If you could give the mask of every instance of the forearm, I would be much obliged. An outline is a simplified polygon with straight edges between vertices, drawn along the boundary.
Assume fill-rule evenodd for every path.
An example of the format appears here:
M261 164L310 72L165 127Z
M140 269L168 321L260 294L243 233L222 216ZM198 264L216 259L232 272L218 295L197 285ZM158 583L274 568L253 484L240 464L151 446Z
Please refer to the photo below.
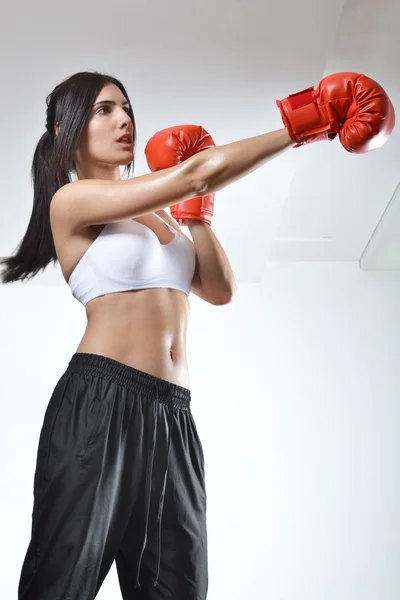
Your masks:
M227 256L212 229L207 223L196 220L186 219L186 223L190 231L195 246L198 264L198 274L205 293L212 298L220 298L230 301L235 294L237 290L235 278Z
M237 180L247 175L294 145L293 141L289 136L286 129L276 131L205 150L191 157L188 161L193 161L196 166L197 179L203 183L203 194L216 192Z

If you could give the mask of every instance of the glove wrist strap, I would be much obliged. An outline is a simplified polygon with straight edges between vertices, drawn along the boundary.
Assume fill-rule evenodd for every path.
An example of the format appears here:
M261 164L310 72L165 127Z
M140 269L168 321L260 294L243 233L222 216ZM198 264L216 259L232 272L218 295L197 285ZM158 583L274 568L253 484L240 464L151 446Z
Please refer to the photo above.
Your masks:
M315 99L315 92L313 86L294 94L290 95L282 101L275 101L281 112L283 122L291 138L298 144L302 144L311 136L325 132L332 133L337 133L336 128L333 127L323 106L318 105Z

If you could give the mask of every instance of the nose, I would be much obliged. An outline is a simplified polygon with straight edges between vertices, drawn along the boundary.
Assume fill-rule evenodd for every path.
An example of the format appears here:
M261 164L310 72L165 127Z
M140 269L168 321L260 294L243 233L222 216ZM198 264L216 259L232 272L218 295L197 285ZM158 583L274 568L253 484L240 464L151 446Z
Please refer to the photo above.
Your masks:
M119 126L122 128L126 128L130 129L130 124L132 124L132 120L128 113L127 113L125 109L121 108L120 115L118 119L119 121Z

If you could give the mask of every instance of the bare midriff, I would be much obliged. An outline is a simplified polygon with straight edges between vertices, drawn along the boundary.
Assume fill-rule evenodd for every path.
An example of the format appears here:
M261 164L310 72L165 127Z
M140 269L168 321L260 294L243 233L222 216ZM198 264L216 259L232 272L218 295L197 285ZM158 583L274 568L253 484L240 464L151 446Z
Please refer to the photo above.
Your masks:
M186 337L190 312L190 304L187 296L183 291L167 288L155 288L107 294L94 299L86 305L87 323L85 332L76 352L102 355L183 387L190 389L190 385L186 352Z

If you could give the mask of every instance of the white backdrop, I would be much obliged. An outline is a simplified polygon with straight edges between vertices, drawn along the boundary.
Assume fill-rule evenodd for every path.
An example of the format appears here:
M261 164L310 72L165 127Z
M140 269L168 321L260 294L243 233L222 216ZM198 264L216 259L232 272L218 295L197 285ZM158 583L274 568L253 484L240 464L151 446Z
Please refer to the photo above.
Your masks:
M400 596L400 492L399 445L400 419L400 272L360 272L358 262L399 181L400 130L398 126L385 148L361 157L346 154L337 142L290 151L262 169L217 194L213 227L231 261L240 291L233 305L213 308L193 296L188 346L194 414L205 452L208 499L209 559L210 581L209 600L397 600ZM66 4L37 0L32 4L8 3L0 21L2 92L0 96L0 256L11 254L25 233L32 207L30 171L35 145L45 130L45 97L61 80L80 70L100 70L120 78L131 97L138 126L137 175L147 171L143 151L148 138L161 128L183 123L201 123L219 145L282 127L275 100L319 82L324 75L340 70L365 72L382 83L397 109L400 104L400 63L398 58L399 0L289 0L284 3L271 0L133 1L71 0ZM2 486L0 518L1 599L16 598L19 576L30 536L34 470L40 429L50 394L78 344L86 326L84 309L72 297L58 269L50 268L29 284L0 286L0 459ZM391 236L373 254L375 268L400 265L400 204L388 214ZM97 596L101 600L120 598L114 566Z
M192 408L205 452L208 499L209 559L210 582L209 600L253 598L267 600L398 600L400 588L398 561L400 554L400 420L399 391L400 321L399 317L400 273L362 273L356 264L270 264L260 285L241 284L236 302L224 307L214 307L193 296L188 346L192 394ZM84 310L69 294L68 288L35 286L0 286L1 327L2 331L0 395L1 400L0 441L2 487L0 521L2 535L0 597L13 599L30 534L33 478L39 432L50 393L76 347L85 326ZM114 565L98 594L99 600L113 600L121 597Z

